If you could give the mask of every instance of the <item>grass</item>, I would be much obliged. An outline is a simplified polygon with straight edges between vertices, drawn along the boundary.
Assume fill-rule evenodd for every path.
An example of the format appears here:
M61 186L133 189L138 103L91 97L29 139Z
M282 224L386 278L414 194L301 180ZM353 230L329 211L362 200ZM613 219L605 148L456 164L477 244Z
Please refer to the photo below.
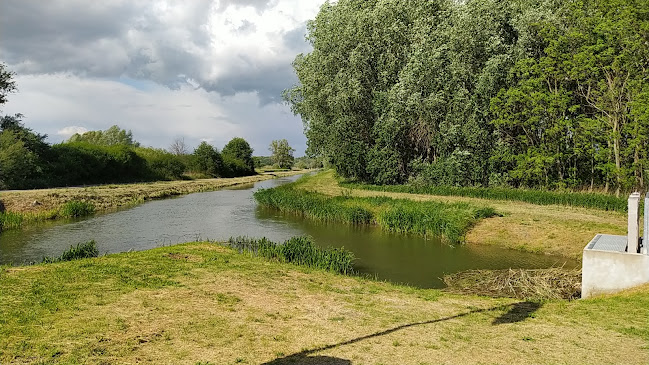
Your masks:
M353 253L342 248L333 248L323 249L316 246L311 237L293 237L281 244L270 241L265 238L255 239L244 237L230 238L229 245L241 252L247 252L262 257L298 265L322 269L342 274L353 274L353 269L352 265L354 258Z
M565 299L577 299L581 297L581 270L568 270L560 268L551 268L549 269L536 269L532 270L520 269L492 270L471 270L443 276L443 281L447 286L446 290L457 293L482 295L496 297L509 297L530 300Z
M466 243L476 245L493 245L531 252L565 256L580 260L584 246L598 233L626 235L627 219L625 212L559 205L538 205L519 201L483 199L463 196L442 196L369 190L352 188L348 185L341 186L331 170L298 180L294 186L299 189L315 192L330 197L344 196L351 197L385 197L422 202L437 202L449 204L466 203L476 206L490 206L501 215L477 221L466 234Z
M481 219L492 216L496 214L492 208L463 203L419 202L404 199L394 199L386 197L366 197L338 196L332 197L318 193L294 188L310 178L305 178L301 183L284 185L273 189L262 189L255 192L254 197L261 205L287 212L322 221L355 224L375 224L388 231L426 235L438 236L452 243L458 243L462 241L467 231Z
M58 263L0 269L0 363L76 364L143 363L188 364L310 364L394 364L397 360L401 364L472 363L646 364L649 360L649 290L647 286L616 295L576 301L552 300L537 302L514 299L455 295L436 290L417 289L290 264L238 252L212 243L191 243L146 251L118 254Z
M303 171L291 171L278 173L235 178L227 178L181 181L164 181L151 183L119 184L103 185L87 187L2 191L0 198L8 211L0 214L0 230L15 229L27 225L53 219L78 217L96 212L103 212L137 205L149 200L162 199L175 196L198 192L210 191L234 185L247 184L274 178L278 176L289 176L305 172Z
M626 212L628 207L626 198L617 197L609 194L561 191L548 191L533 189L491 187L487 188L481 187L462 187L427 185L385 185L381 186L346 182L342 186L355 189L359 189L401 193L434 195L439 196L455 196L468 197L492 200L520 201L538 205L558 205L599 209L609 211Z
M68 250L64 251L60 256L55 258L49 257L42 258L43 263L50 263L76 260L84 258L88 258L97 257L99 253L94 240L92 240L85 243L80 243L75 246L71 246Z
M60 209L59 213L61 217L68 218L74 218L87 216L93 214L95 211L95 207L93 203L82 201L76 200L72 200L65 203Z

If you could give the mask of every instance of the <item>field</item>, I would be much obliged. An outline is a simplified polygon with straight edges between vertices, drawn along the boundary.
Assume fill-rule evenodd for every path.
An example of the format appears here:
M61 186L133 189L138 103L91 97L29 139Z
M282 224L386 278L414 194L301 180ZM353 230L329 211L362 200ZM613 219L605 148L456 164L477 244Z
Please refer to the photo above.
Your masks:
M565 364L646 364L649 360L649 287L643 287L614 296L578 301L553 300L542 302L455 295L436 290L422 290L287 264L239 253L213 243L192 243L140 252L126 253L68 262L2 269L0 277L0 364L112 364L141 363L164 364L417 364L510 364L560 363Z
M417 194L352 188L354 185L340 186L332 171L326 171L306 179L301 180L294 186L298 188L331 196L366 197L385 197L425 202L456 203L464 203L492 208L501 215L478 221L466 234L466 244L489 244L527 251L565 256L580 260L583 247L598 233L617 234L626 235L627 216L625 212L559 205L537 205L520 201L486 199L456 196L439 196L427 194Z

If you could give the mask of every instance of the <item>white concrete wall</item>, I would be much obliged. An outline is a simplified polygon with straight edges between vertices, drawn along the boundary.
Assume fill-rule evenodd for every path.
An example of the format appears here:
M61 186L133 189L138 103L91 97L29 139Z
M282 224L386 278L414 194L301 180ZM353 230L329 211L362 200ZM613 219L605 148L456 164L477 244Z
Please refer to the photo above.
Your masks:
M602 251L584 249L583 253L582 274L582 298L587 298L599 294L612 293L643 284L649 283L649 256L640 254L622 252Z

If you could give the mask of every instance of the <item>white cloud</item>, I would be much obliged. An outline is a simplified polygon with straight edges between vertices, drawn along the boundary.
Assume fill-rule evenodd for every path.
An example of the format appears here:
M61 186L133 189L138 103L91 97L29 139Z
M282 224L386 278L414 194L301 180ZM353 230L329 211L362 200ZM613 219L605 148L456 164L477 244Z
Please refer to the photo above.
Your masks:
M66 139L70 137L75 134L83 134L89 131L88 130L88 129L84 127L76 126L66 126L56 132L56 135L60 136Z
M166 148L176 136L184 136L189 144L198 144L202 138L210 140L220 149L233 136L245 137L259 154L266 154L271 139L286 138L301 153L305 147L301 121L279 100L281 91L296 82L291 63L297 53L309 50L300 34L304 33L306 20L314 18L323 0L196 0L185 2L158 0L119 0L91 4L84 0L11 0L0 2L0 55L17 74L16 80L19 90L4 108L6 112L19 112L26 115L25 123L38 132L50 134L55 142L75 125L92 130L105 129L114 124L133 131L135 138L145 145Z

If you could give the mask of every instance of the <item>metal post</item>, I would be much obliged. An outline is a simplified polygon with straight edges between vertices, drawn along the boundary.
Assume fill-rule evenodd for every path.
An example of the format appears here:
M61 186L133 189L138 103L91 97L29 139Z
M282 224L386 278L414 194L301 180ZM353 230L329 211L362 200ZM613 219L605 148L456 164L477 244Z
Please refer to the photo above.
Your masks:
M628 201L628 215L627 252L638 254L639 228L639 207L640 193L634 192L629 196Z
M647 192L645 197L644 204L644 224L643 239L643 243L642 254L647 255L649 255L649 192Z

